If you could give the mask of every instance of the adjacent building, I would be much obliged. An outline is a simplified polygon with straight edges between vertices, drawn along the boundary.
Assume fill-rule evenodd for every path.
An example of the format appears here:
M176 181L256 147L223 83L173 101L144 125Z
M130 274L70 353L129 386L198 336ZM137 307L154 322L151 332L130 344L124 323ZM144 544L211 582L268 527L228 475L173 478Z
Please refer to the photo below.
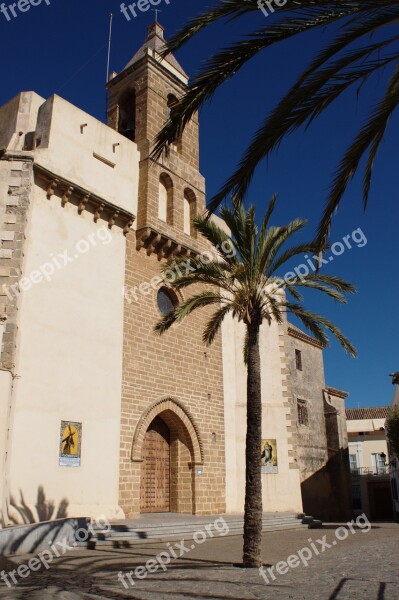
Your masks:
M289 378L292 398L296 406L296 434L297 462L300 470L301 492L305 512L319 519L331 521L350 518L351 510L348 444L345 413L345 401L349 393L326 385L324 377L323 346L313 338L291 324L288 324L287 333Z
M385 430L385 422L389 407L371 407L369 408L354 408L346 410L347 425L349 444L349 455L352 484L352 501L355 514L365 513L369 519L376 520L392 519L392 507L388 457L388 448Z
M391 487L394 517L396 521L399 521L399 457L395 455L391 449L389 449L390 476L391 480ZM395 390L391 406L395 406L399 408L399 373L395 373L393 377L393 383L395 386Z

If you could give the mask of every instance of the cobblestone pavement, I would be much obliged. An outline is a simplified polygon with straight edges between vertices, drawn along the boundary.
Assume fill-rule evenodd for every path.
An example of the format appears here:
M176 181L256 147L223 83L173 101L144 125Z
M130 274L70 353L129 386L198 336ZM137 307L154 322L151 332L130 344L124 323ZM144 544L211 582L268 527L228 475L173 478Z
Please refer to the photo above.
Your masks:
M337 536L336 527L330 525L320 530L303 529L263 534L263 556L269 565L275 565L313 543L320 555L311 557L307 568L300 564L283 575L276 574L274 581L270 575L270 584L266 584L256 570L239 568L236 564L241 558L242 538L238 536L210 539L192 549L184 558L172 560L166 571L160 569L140 580L133 575L133 586L125 579L126 588L118 579L118 572L129 572L161 552L171 550L164 544L151 543L121 549L115 548L104 551L73 550L53 562L48 570L43 569L29 575L12 588L0 581L0 599L61 600L92 600L115 599L158 600L347 600L399 600L399 524L375 524L369 532L357 530L345 539L343 531ZM29 561L30 556L1 560L0 567L7 572ZM193 544L191 540L184 543L189 547ZM171 542L172 548L178 542Z

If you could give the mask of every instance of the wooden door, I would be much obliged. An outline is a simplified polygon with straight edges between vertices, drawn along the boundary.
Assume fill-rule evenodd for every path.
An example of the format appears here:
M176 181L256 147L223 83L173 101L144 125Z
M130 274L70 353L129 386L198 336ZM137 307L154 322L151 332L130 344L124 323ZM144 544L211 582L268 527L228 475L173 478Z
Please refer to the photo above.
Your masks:
M141 474L141 512L145 513L156 512L170 512L170 430L161 418L156 417L150 425L146 433L143 446Z
M392 504L391 489L389 484L387 481L386 485L381 485L369 486L369 498L370 496L370 491L372 491L371 520L393 520L393 509Z

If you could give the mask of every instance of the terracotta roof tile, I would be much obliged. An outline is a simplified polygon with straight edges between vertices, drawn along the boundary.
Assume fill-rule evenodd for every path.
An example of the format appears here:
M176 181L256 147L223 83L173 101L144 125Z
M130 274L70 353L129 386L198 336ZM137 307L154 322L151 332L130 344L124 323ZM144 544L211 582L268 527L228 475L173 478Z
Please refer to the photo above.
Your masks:
M346 416L347 420L377 419L386 419L388 414L389 406L384 406L382 407L353 408L346 409Z

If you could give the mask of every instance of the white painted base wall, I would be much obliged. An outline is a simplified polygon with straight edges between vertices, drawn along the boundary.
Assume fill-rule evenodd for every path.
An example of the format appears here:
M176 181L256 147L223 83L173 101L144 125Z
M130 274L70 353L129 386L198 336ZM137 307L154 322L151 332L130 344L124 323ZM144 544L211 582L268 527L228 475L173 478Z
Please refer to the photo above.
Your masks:
M288 410L284 405L287 399L283 394L281 357L280 352L279 329L276 324L269 325L265 324L261 328L260 338L262 379L262 438L267 439L277 439L278 474L262 474L263 508L264 512L302 512L302 502L299 469L289 469L289 449L286 415ZM246 380L247 374L243 359L244 326L227 317L223 325L223 361L225 392L226 463L226 509L228 513L242 513L244 509L245 493L245 448L246 426Z
M19 339L16 370L13 422L13 433L9 467L11 493L18 504L22 497L35 514L38 489L43 484L46 499L55 503L56 509L64 497L68 502L68 517L83 516L95 518L104 513L110 518L124 516L118 505L120 420L123 332L123 295L125 252L125 239L120 229L114 228L110 233L104 220L94 224L92 215L87 212L78 217L76 206L67 204L63 209L59 200L49 201L41 188L35 187L29 218L29 227L24 270L26 276L67 249L74 261L57 270L51 280L35 284L21 295L19 322ZM61 419L82 422L82 458L80 467L61 467L58 463L58 454ZM96 243L85 253L79 254L76 249L79 240L87 240L91 234ZM102 227L101 239L106 240L105 233L109 233L109 243L105 244L98 237Z

